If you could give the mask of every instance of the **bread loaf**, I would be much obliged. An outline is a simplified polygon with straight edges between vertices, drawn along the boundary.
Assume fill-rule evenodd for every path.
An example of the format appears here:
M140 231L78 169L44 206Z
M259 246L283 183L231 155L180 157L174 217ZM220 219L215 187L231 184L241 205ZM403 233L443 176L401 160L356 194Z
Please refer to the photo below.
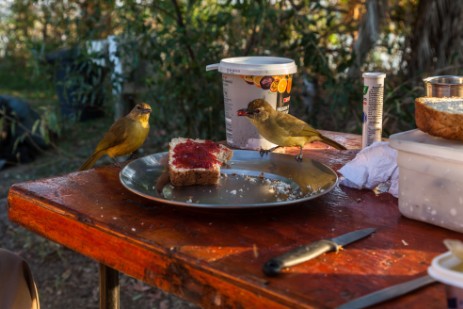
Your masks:
M170 180L171 184L175 186L202 185L215 185L219 183L220 177L220 167L231 159L233 154L232 150L223 145L214 142L209 140L192 139L184 138L173 138L169 145L168 165Z
M434 136L455 140L459 140L463 141L463 98L457 97L435 98L437 97L421 97L415 99L415 118L416 126L422 131Z

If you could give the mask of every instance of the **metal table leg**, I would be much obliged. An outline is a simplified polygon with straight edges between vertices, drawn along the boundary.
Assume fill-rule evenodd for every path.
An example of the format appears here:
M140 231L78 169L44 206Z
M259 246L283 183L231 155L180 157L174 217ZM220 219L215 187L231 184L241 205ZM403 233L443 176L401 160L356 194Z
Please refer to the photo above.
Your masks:
M99 267L100 281L100 309L120 309L120 295L119 276L119 272L101 263Z

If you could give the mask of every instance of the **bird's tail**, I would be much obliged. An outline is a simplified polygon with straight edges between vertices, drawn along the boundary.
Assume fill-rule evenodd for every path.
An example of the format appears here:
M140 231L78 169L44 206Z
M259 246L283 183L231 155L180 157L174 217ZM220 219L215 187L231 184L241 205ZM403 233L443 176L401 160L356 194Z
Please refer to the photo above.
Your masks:
M94 153L84 162L84 163L79 169L79 171L90 169L95 164L98 159L102 157L105 153L104 151L99 151Z
M322 139L321 141L326 144L335 148L339 150L344 150L348 149L344 146L331 139L327 137L322 135L321 137Z

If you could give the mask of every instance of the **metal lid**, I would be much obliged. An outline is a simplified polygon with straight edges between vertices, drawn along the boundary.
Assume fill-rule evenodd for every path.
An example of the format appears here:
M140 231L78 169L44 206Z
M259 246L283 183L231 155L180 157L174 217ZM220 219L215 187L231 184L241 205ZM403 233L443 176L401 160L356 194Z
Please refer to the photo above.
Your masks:
M447 75L444 75L440 76L436 76L428 77L422 80L426 83L444 85L454 85L463 84L463 77L459 76Z

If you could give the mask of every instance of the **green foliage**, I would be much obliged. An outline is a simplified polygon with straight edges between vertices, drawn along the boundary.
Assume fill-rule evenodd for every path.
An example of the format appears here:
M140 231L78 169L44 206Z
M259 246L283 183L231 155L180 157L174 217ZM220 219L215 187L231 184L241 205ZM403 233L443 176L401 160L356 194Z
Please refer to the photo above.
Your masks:
M29 66L37 76L47 76L50 81L53 73L43 61L46 54L58 48L83 47L88 40L103 39L110 35L116 35L121 48L119 54L124 63L124 73L117 78L144 89L144 99L153 106L153 129L164 132L164 139L179 135L217 139L225 139L221 73L204 71L206 66L227 57L254 55L272 55L293 58L298 66L298 72L294 77L290 112L312 123L316 128L361 133L362 79L359 74L350 74L356 58L353 47L366 6L364 1L337 1L303 0L217 1L213 0L189 1L182 0L164 1L143 0L139 1L64 1L24 0L14 4L9 21L17 27L15 33L5 26L0 28L16 45L8 44L6 54L22 52L22 59L28 59ZM414 80L408 84L398 67L384 61L384 56L394 59L399 58L406 47L406 38L413 34L414 13L419 1L386 1L388 5L387 19L375 48L370 51L365 62L358 71L382 71L387 73L384 106L385 132L392 133L410 128L413 124L413 98L423 93ZM79 86L75 94L87 102L94 101L96 91L77 75L66 79L65 85ZM316 91L308 102L304 81L311 81ZM106 95L105 104L113 103ZM107 83L103 91L110 93Z
M129 23L122 28L140 33L138 48L143 51L140 56L152 66L152 75L147 76L146 81L149 89L148 100L152 102L155 108L154 116L156 125L164 129L172 135L185 135L218 139L224 139L223 102L221 76L216 72L205 72L206 65L218 62L222 58L247 55L273 55L289 57L295 60L300 69L300 73L294 80L300 79L298 85L302 87L302 78L306 76L321 77L327 82L322 86L327 102L331 102L331 97L340 98L335 104L342 105L350 96L336 94L340 90L337 68L342 70L349 65L350 54L342 49L336 51L338 58L333 57L322 44L341 40L335 35L321 32L320 24L326 29L334 25L335 13L326 12L319 3L311 4L298 10L293 8L285 1L275 4L270 1L238 1L225 5L212 1L195 1L190 3L177 2L177 7L170 2L158 2L152 5L149 14L140 14L137 20L133 20L133 12L125 7L121 8L122 23ZM295 90L292 101L295 109L301 104L300 94L302 90ZM308 13L314 10L319 10L316 15ZM343 110L347 110L350 105L344 105ZM345 85L349 91L351 85ZM300 118L308 118L306 114Z
M102 105L104 93L104 83L107 72L106 68L95 63L98 58L81 52L76 52L76 55L66 56L60 59L56 59L53 64L55 77L55 84L62 92L61 103L69 106L80 107L90 106L94 107ZM69 50L65 50L67 53Z

